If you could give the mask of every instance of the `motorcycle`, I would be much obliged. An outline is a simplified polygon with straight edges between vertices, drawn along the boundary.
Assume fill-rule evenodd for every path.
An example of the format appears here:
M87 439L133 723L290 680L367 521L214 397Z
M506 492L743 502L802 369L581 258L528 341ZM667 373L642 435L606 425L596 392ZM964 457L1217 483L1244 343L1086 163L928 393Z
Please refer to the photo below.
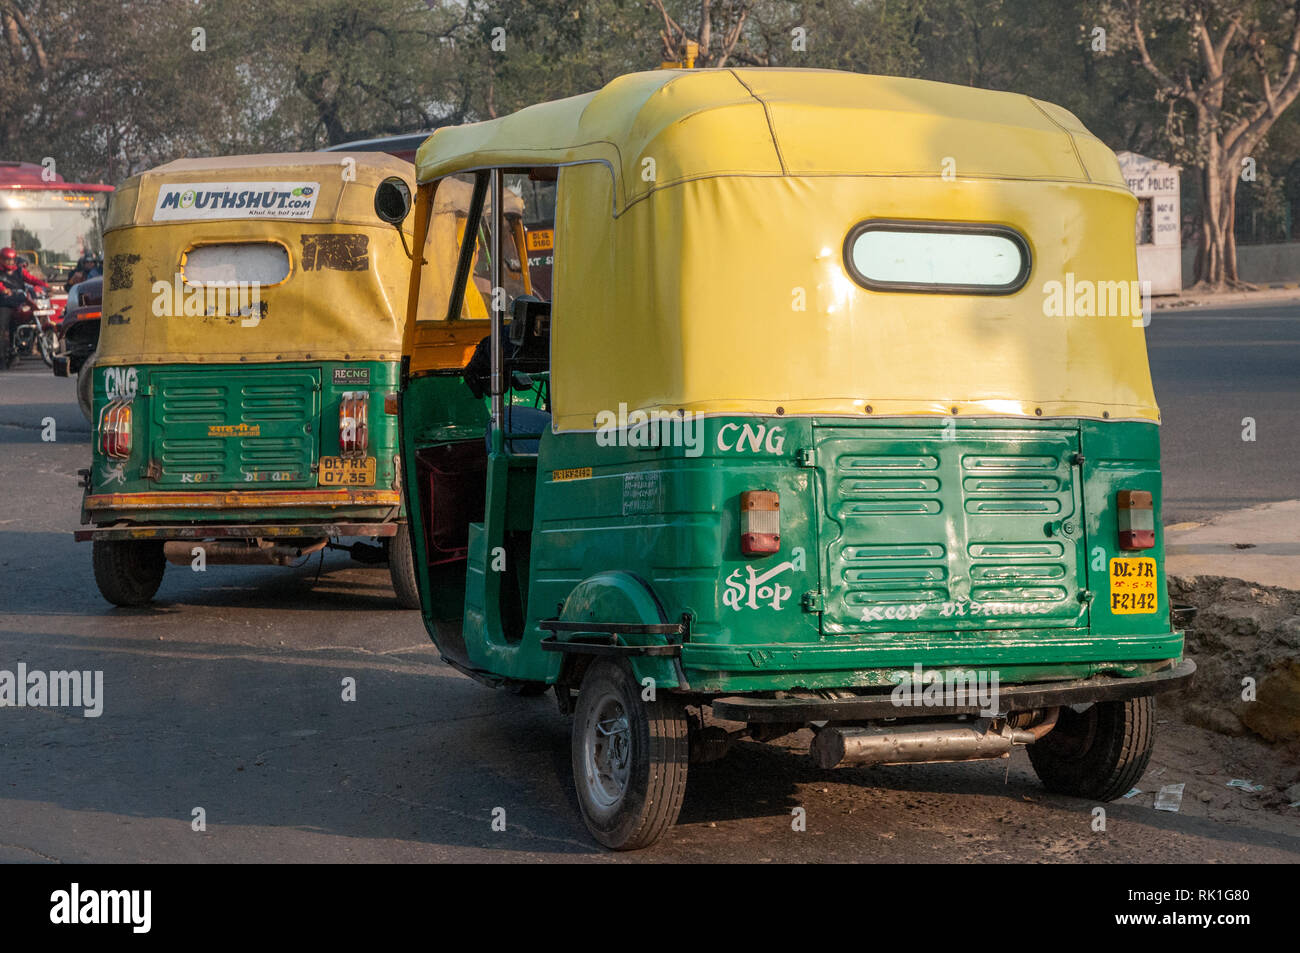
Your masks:
M0 369L11 369L21 356L37 352L47 366L52 367L58 344L57 330L52 320L56 310L51 304L48 293L28 283L25 287L27 297L23 303L14 308L7 341L0 358Z

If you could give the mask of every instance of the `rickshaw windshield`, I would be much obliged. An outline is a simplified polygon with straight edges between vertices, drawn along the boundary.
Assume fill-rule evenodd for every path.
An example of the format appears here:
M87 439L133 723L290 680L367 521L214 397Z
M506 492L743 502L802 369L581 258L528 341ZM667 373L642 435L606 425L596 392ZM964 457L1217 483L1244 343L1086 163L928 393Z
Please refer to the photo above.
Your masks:
M467 227L474 205L474 175L462 174L448 177L439 183L427 234L417 319L421 321L463 321L486 320L490 313L492 290L492 209L490 196L485 193L474 227ZM525 173L504 175L504 226L502 246L502 306L508 314L515 300L523 295L550 300L555 200L555 181L537 181ZM454 277L467 241L472 242L470 269L456 314L450 315Z

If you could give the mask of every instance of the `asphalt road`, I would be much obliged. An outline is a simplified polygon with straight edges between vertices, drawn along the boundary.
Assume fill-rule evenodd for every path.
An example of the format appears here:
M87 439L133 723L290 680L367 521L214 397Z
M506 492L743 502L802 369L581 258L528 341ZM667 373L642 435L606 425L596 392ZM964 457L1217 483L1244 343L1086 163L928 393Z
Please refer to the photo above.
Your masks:
M1109 804L1107 831L1093 830L1093 803L1045 794L1021 751L1008 762L821 772L792 750L744 744L722 763L694 768L681 822L657 848L634 855L611 855L593 845L579 818L569 770L568 729L550 697L528 699L482 688L441 663L415 614L396 610L384 568L356 568L337 553L298 569L215 567L205 574L170 567L153 608L112 609L97 595L87 545L72 542L80 496L75 470L87 464L89 431L75 407L72 386L29 362L0 382L0 669L103 671L103 712L95 719L70 709L0 708L0 861L727 861L973 861L1010 860L1297 862L1300 858L1300 821L1265 810L1242 816L1191 799L1181 814L1157 813L1138 801ZM1170 482L1189 508L1299 495L1283 473L1296 457L1297 318L1269 310L1232 325L1206 314L1156 317L1152 350L1167 422L1166 453L1180 471ZM1161 736L1144 791L1190 771L1184 752L1221 742L1172 729ZM1251 411L1261 422L1261 443L1244 452L1230 442L1228 423ZM806 810L807 831L792 830L792 810ZM344 678L356 679L356 701L341 698ZM42 440L42 419L56 421L55 441ZM492 829L497 808L504 809L505 830ZM1185 467L1193 461L1217 471L1208 475ZM193 829L199 807L207 829Z
M1162 412L1162 454L1165 522L1203 521L1220 512L1300 497L1300 301L1276 301L1225 308L1192 308L1155 311L1148 333L1148 347L1157 400ZM1255 421L1255 441L1242 440L1245 417Z

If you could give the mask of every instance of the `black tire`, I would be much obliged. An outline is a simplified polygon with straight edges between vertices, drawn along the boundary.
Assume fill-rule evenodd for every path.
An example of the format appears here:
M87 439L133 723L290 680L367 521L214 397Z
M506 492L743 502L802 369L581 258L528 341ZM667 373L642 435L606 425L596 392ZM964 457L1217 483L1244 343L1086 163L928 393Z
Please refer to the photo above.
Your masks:
M87 359L78 372L76 380L76 389L78 405L88 423L94 424L93 413L93 401L92 390L93 386L92 371L93 366L92 359Z
M409 610L421 608L420 598L415 566L415 559L411 543L409 530L406 525L401 525L397 534L389 539L388 552L388 561L391 580L400 608Z
M1081 713L1062 707L1055 727L1040 740L1028 746L1028 753L1035 772L1048 790L1091 800L1111 801L1129 791L1141 777L1149 762L1154 745L1155 701L1151 695L1124 701L1098 702Z
M53 359L56 347L56 343L53 331L42 331L38 336L36 345L40 357L47 367L53 368Z
M8 370L17 360L17 353L11 354L11 336L12 332L10 320L10 309L0 309L0 371Z
M683 704L673 695L658 692L654 701L642 701L642 689L624 661L598 657L585 672L576 706L571 743L571 760L579 804L586 826L597 841L614 850L637 850L656 843L679 817L685 792L689 758L688 725Z
M162 541L140 540L94 540L92 555L94 574L98 589L106 600L118 606L127 607L143 606L150 602L160 586L166 565Z

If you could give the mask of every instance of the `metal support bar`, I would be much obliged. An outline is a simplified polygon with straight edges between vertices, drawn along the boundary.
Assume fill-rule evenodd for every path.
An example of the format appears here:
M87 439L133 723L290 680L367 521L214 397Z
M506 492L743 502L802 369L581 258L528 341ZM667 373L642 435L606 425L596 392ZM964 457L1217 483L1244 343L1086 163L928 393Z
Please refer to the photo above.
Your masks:
M502 232L503 172L500 168L491 170L491 210L490 233L491 257L491 355L490 370L491 426L494 431L502 431L504 423L504 389L502 385L502 325L504 317L504 307L500 308L504 278L502 256ZM492 443L495 449L496 443L495 436Z
M537 623L540 628L551 632L586 633L607 635L624 634L637 634L675 636L685 635L685 625L680 623L643 624L639 623L608 623L577 621L565 621L550 619Z
M801 697L767 698L731 696L712 701L713 714L720 719L754 723L803 723L815 721L835 721L848 722L884 718L930 717L981 713L978 705L909 707L896 705L888 691L870 694L830 699ZM1173 666L1152 674L1130 677L1098 677L1069 681L1000 686L996 703L1002 711L1019 711L1111 700L1125 700L1189 687L1196 669L1195 662L1185 658Z
M617 644L612 641L606 642L572 641L561 642L553 636L539 642L542 651L603 656L616 656L679 657L682 646L675 644L663 644L643 646ZM611 640L617 636L609 636Z

